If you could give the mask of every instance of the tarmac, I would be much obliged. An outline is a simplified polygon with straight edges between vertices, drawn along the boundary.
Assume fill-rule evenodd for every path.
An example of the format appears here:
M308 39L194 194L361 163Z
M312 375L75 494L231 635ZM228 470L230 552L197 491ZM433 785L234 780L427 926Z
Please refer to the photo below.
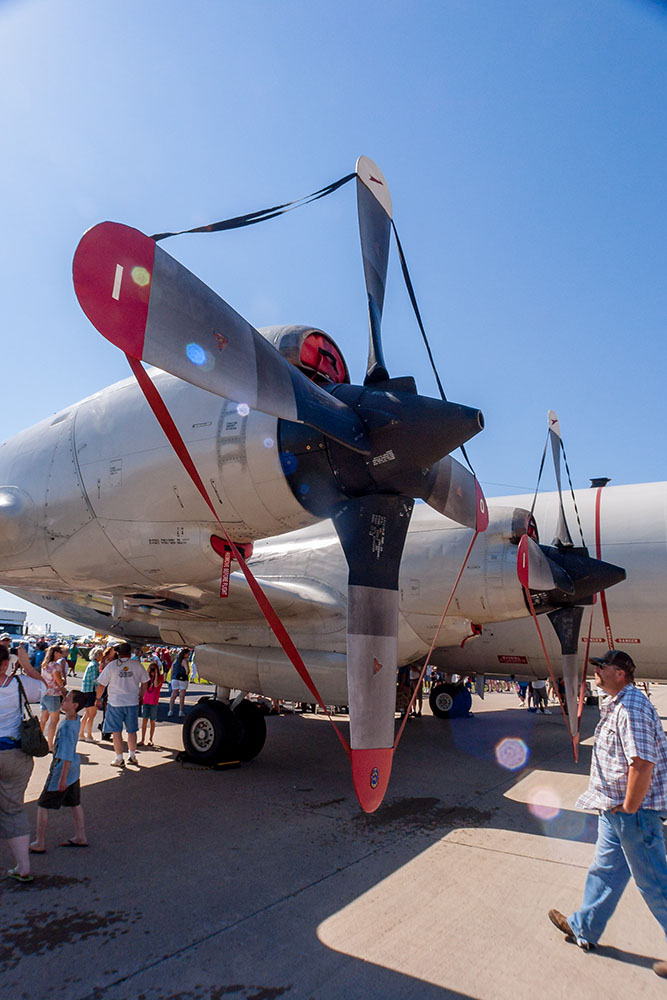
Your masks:
M495 693L474 700L472 718L442 722L428 715L409 721L397 753L386 802L374 816L363 815L356 804L347 759L324 715L269 716L267 745L257 760L233 770L200 769L176 762L181 726L167 719L164 698L156 735L159 748L141 751L139 768L113 769L111 743L80 743L82 792L90 847L78 850L58 846L73 833L68 809L50 815L47 854L33 858L34 883L23 886L1 878L0 998L85 1000L316 1000L485 998L614 998L667 996L667 983L652 972L652 961L667 958L662 932L631 883L596 952L586 953L567 941L546 919L550 906L569 914L580 902L586 870L592 858L596 819L573 809L576 798L586 785L597 708L584 709L581 763L576 766L561 713L544 716L520 709L515 694ZM31 822L50 762L37 760L26 798ZM663 719L667 716L667 687L654 686L651 693ZM203 690L191 686L186 703L192 707ZM12 863L2 841L0 866Z

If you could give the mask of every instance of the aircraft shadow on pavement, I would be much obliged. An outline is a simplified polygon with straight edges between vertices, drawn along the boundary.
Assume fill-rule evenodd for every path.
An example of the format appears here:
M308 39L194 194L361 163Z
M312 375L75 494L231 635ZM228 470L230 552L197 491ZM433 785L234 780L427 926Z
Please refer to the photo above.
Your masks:
M483 827L565 839L594 841L595 819L567 809L537 814L505 794L532 768L560 775L587 774L591 747L581 747L581 763L574 765L563 720L517 711L487 711L477 699L473 718L443 722L427 716L409 721L397 754L387 802L371 817L358 812L346 759L328 725L321 718L293 716L268 719L267 747L255 762L227 772L185 768L157 749L139 755L145 765L99 779L99 763L109 763L98 747L79 746L90 762L82 764L82 797L91 848L62 852L55 846L72 834L68 810L50 816L48 855L34 859L35 884L0 888L4 902L11 892L11 915L5 921L0 961L5 987L51 998L111 1000L141 995L147 1000L207 1000L224 996L244 998L362 996L440 998L469 996L328 947L318 938L318 927L457 829ZM496 749L504 738L522 741L529 752L525 768L512 772L498 763ZM581 738L589 737L597 720L597 710L585 710ZM606 956L646 965L643 957L606 948ZM96 783L85 785L86 770L95 763ZM173 740L173 727L156 732ZM28 809L34 828L34 801Z

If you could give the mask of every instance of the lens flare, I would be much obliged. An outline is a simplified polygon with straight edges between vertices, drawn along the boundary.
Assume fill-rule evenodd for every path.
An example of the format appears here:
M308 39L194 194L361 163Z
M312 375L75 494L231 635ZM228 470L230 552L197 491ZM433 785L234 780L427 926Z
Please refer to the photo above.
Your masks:
M274 444L274 440L270 437L266 437L263 442L265 448L269 449L273 448Z
M544 786L534 788L530 793L530 799L528 803L528 808L531 814L537 818L544 821L550 821L559 815L561 808L561 801L557 792L552 788Z
M202 366L206 364L207 357L205 349L195 342L190 342L186 348L186 355L192 363L198 366Z
M150 274L145 267L136 266L132 269L131 274L132 280L141 287L147 286L150 282Z
M286 475L290 475L294 473L298 465L298 461L295 455L290 451L280 453L280 459L283 471Z
M504 738L495 746L495 756L498 763L505 768L512 771L517 770L525 766L529 755L529 751L527 746L524 741L519 738Z
M595 836L588 837L588 828L594 817L587 814L564 809L559 814L544 825L545 833L549 836L554 838L572 840L595 840Z
M250 407L245 403L239 403L236 408L238 414L242 417L247 417L250 411Z

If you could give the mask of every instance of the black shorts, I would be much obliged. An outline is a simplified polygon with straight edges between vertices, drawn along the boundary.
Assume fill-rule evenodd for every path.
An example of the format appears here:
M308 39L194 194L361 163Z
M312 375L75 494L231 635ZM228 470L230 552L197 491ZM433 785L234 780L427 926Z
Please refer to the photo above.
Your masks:
M95 692L83 692L85 700L83 703L82 708L92 707L95 703L96 697Z
M80 805L80 781L78 780L70 785L62 792L57 790L53 791L43 790L37 804L44 809L58 809L62 806L68 807L72 807Z

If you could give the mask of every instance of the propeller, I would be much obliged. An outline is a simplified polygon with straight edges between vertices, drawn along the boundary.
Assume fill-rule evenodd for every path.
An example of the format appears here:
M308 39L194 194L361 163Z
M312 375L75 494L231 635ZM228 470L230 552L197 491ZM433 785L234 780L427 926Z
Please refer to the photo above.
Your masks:
M382 172L365 156L356 165L359 227L369 315L369 351L364 385L339 384L323 389L312 383L221 298L147 236L127 226L105 221L87 232L79 243L73 262L74 287L81 306L95 328L132 358L145 361L193 384L279 418L278 439L286 477L300 503L318 516L332 518L349 567L347 657L352 775L361 808L370 813L380 805L390 776L393 753L398 639L398 579L401 559L415 497L464 525L483 531L489 521L484 496L474 476L449 455L483 428L483 415L475 408L418 395L413 377L390 378L383 358L381 329L391 228L391 198Z
M517 569L519 581L531 594L531 599L536 612L546 612L561 645L562 669L569 720L577 719L579 689L578 644L584 606L593 604L596 594L626 579L625 569L591 557L582 539L582 546L575 546L567 524L562 495L560 455L563 450L559 419L551 409L548 414L548 433L554 462L559 498L559 510L556 530L552 545L541 545L527 535L522 536L519 546Z

